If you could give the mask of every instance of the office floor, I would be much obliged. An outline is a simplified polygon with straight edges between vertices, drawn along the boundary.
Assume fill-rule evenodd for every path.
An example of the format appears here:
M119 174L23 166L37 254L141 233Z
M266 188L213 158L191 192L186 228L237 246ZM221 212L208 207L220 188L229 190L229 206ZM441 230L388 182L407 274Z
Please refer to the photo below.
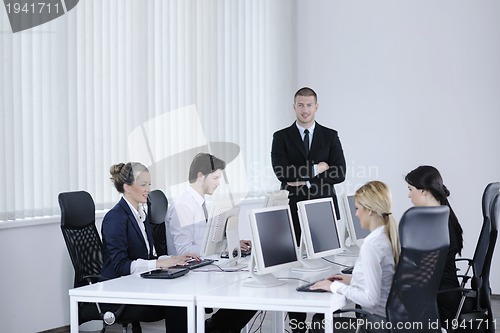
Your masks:
M265 333L270 332L270 316L265 316L261 328L260 325L262 320L261 317L254 317L255 321L250 331L250 333L256 332L261 333ZM164 323L162 320L161 322L149 323L141 323L143 333L165 333L165 328ZM492 305L494 316L497 322L495 332L500 333L500 296L497 295L492 298ZM121 333L122 329L121 325L116 324L107 328L106 331L108 333ZM132 332L130 326L128 332Z

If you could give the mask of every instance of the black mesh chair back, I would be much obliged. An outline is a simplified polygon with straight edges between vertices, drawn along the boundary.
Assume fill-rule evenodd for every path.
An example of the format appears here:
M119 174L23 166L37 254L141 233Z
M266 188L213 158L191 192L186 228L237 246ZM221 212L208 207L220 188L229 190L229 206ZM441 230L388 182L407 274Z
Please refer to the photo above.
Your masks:
M90 194L84 191L60 193L58 197L59 203L61 210L61 229L72 263L75 272L74 283L74 287L79 287L90 283L83 277L88 276L96 276L100 274L101 268L103 263L102 252L102 243L98 232L95 225L95 207L94 202Z
M100 275L103 262L102 251L102 241L95 225L95 205L90 193L83 191L70 192L60 193L58 197L61 213L61 229L71 259L75 274L74 283L75 288L97 282L104 278ZM103 326L101 333L105 332L106 326L112 324L116 321L122 324L123 332L127 332L128 323L133 322L133 332L141 332L139 320L125 305L115 304L79 303L79 307L78 311L80 324L91 320L103 320Z
M386 306L387 319L393 324L391 332L432 332L441 333L440 326L430 327L429 323L439 323L439 314L437 304L437 293L444 268L449 245L449 236L448 227L449 209L446 205L436 207L412 207L403 214L399 226L399 230L401 245L401 254L395 273L393 282ZM422 328L414 327L421 324ZM400 324L405 322L408 326Z
M471 262L469 260L469 267L462 277L461 287L465 287L468 280L469 269L472 267L473 272L472 273L471 286L473 289L477 289L481 278L477 276L482 274L487 252L488 252L489 242L491 227L491 210L492 202L495 196L500 193L500 182L495 182L487 185L483 193L482 200L482 204L483 222L473 257ZM461 262L461 259L457 260Z
M484 192L482 200L483 220L481 231L475 251L472 262L473 271L471 281L471 289L479 291L479 296L477 299L478 307L485 309L489 306L489 276L492 256L496 240L496 224L494 220L495 210L495 201L500 192L500 182L489 183ZM462 287L465 287L464 282L467 280L463 278Z
M495 196L500 193L500 182L493 182L489 184L488 184L485 189L483 193L482 202L482 207L483 217L486 218L490 218L491 210L491 204Z
M500 194L497 194L492 200L490 210L490 229L487 249L484 261L484 265L482 271L475 275L471 283L472 294L472 298L475 299L474 306L472 313L472 317L486 318L488 321L488 325L483 325L483 331L495 332L495 324L494 326L491 304L490 273L491 265L498 234L498 222L500 218ZM470 319L470 310L468 315L461 314L458 320L465 319ZM483 316L476 316L482 312Z
M495 333L495 325L491 305L490 272L491 264L498 233L498 221L500 218L500 194L496 194L492 199L490 208L490 212L485 219L488 223L489 229L488 238L481 240L488 244L483 261L482 271L474 271L471 283L471 289L462 288L462 297L456 317L457 322L475 323L472 331L470 326L465 329L459 327L454 332L484 332Z
M486 256L485 266L483 270L483 280L484 278L482 293L481 303L480 305L482 308L487 310L489 323L488 330L493 333L495 330L495 326L493 320L493 315L491 305L491 299L490 278L490 270L495 247L498 235L498 225L500 218L500 194L497 194L494 198L491 205L491 225L489 245L488 250Z
M164 193L160 190L154 190L149 193L148 208L148 215L149 221L152 227L155 248L158 256L165 255L167 254L166 227L165 220L168 207L168 201Z
M455 260L458 262L467 262L468 266L465 273L457 275L461 280L462 297L455 318L457 321L464 320L479 320L488 319L492 320L491 314L490 287L489 278L492 258L497 236L498 224L498 203L496 203L496 198L500 192L500 182L494 182L487 185L483 193L482 200L483 223L476 246L473 258L459 258ZM482 332L491 331L487 324L478 328L478 332ZM470 288L465 287L470 280Z

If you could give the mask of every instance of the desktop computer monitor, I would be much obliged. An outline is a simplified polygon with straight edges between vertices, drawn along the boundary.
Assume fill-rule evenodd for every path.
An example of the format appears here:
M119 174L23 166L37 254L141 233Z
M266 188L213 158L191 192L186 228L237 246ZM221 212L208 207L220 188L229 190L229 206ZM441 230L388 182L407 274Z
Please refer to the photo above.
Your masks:
M289 202L289 197L288 199L289 191L285 190L281 190L276 192L272 192L268 194L266 203L266 207L287 206Z
M329 197L302 201L297 203L298 213L302 234L300 249L304 246L308 260L305 261L300 257L301 262L306 270L328 269L330 267L318 263L313 264L312 259L317 259L342 253L344 251L339 233L340 228L336 217L333 199Z
M347 251L356 253L359 252L359 248L362 244L364 240L369 234L370 230L362 228L359 218L356 215L355 199L354 195L345 195L345 193L342 197L342 204L344 208L344 218L346 227L346 231L345 246Z
M271 287L287 283L279 280L272 274L279 271L301 265L299 264L295 236L290 210L288 206L269 207L252 210L250 214L250 226L252 238L252 251L250 269L252 280L244 282L244 285L258 287Z
M240 208L239 206L235 207L221 206L219 207L215 207L214 215L208 222L201 248L201 256L209 256L220 253L230 247L234 247L233 243L237 242L237 248L239 249L238 223L238 219Z

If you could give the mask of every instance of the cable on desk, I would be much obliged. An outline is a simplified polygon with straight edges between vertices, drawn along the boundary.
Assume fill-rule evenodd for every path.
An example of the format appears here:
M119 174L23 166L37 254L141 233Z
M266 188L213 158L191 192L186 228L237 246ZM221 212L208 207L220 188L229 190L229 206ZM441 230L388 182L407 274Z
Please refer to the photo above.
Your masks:
M300 278L290 277L280 277L276 279L281 280L295 280L300 281L305 283L309 283L311 282Z
M234 269L229 270L229 269L227 270L220 266L214 263L211 264L206 267L214 266L217 267L218 270L203 269L198 268L194 270L191 271L194 272L226 272L230 273L237 272L247 272L248 270L248 268L244 268L233 270Z
M330 263L344 267L350 267L353 265L348 265L340 263L327 259L323 257L322 258L322 259Z
M213 270L215 269L200 269L200 268L190 271L193 272L214 272L223 271L221 267L215 264L212 264L206 267L212 266L214 266L218 269Z

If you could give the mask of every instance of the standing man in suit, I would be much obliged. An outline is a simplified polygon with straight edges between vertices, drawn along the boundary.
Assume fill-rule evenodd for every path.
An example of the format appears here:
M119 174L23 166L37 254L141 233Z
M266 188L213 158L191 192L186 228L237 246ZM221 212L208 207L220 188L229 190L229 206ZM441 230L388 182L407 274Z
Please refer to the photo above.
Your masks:
M293 108L296 114L296 121L290 126L274 133L271 154L272 164L275 175L281 183L281 189L289 190L289 204L292 216L297 241L299 245L301 232L297 210L297 202L310 199L332 197L334 201L337 219L340 215L334 185L345 181L346 165L342 147L338 136L337 131L323 126L315 121L315 115L318 109L317 96L312 88L304 87L295 92ZM306 318L306 313L288 313L291 320L304 322ZM299 329L292 329L292 332L305 332Z
M311 88L305 87L298 90L295 95L293 108L296 114L296 121L290 126L274 133L273 138L271 154L273 170L281 184L281 188L289 191L290 207L294 224L297 242L300 243L300 228L297 211L297 202L310 199L332 197L334 202L337 218L339 218L339 210L335 192L334 185L345 180L346 165L341 144L337 131L323 126L315 121L315 115L319 107L316 94Z

